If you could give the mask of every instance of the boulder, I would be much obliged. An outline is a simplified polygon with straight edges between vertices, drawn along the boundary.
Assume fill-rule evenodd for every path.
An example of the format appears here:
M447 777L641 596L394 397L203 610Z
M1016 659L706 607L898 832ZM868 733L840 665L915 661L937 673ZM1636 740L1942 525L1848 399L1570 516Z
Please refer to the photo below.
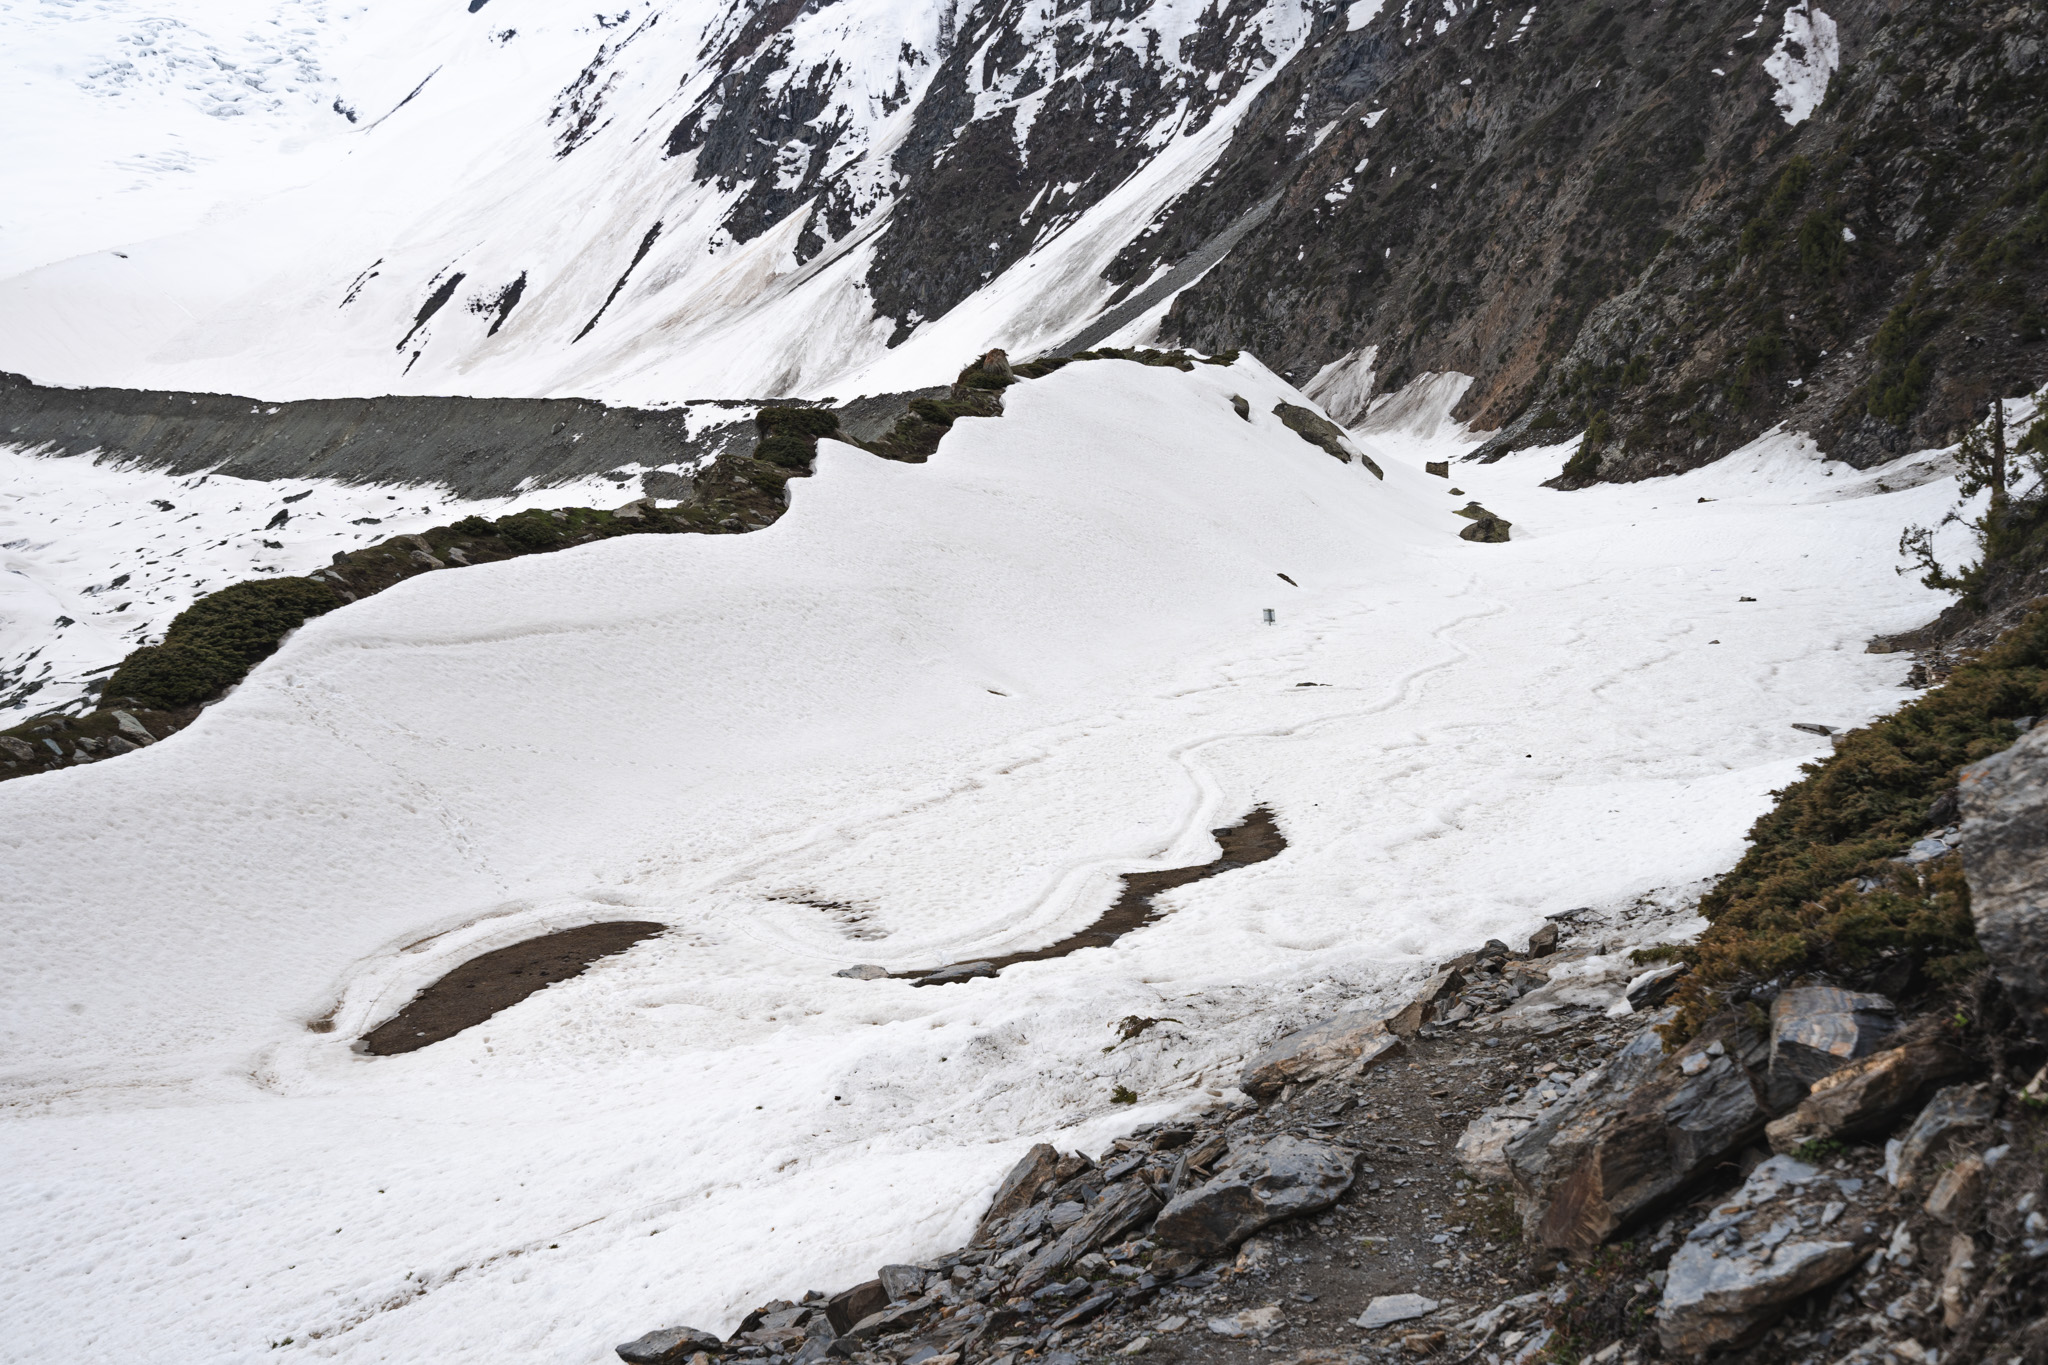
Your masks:
M993 962L986 961L975 961L945 966L927 974L912 984L919 986L931 986L963 982L979 978L995 977L999 971Z
M1461 540L1479 543L1508 543L1511 538L1511 523L1490 513L1482 513L1473 519L1471 523L1458 533Z
M902 1301L914 1298L922 1293L927 1273L923 1268L911 1265L896 1264L883 1266L878 1273L878 1277L891 1301Z
M1414 1036L1424 1024L1431 1022L1440 1014L1438 1005L1455 997L1464 985L1464 975L1460 969L1453 967L1437 973L1426 980L1403 1008L1384 1020L1387 1030L1403 1038Z
M1507 1153L1508 1145L1530 1128L1541 1116L1540 1100L1532 1096L1511 1104L1490 1107L1468 1125L1454 1146L1454 1155L1469 1174L1485 1183L1505 1183L1512 1179Z
M834 973L835 977L863 980L881 979L890 976L887 968L874 964L857 964Z
M1541 957L1550 955L1556 951L1559 941L1560 933L1559 926L1553 922L1547 922L1530 935L1527 952L1530 957Z
M1016 1281L1017 1292L1028 1292L1062 1271L1075 1260L1112 1239L1149 1221L1159 1208L1159 1200L1146 1185L1134 1180L1105 1189L1080 1219L1048 1245L1037 1251L1022 1267Z
M833 1336L844 1336L857 1324L870 1316L887 1308L890 1301L886 1290L879 1278L853 1286L827 1300L825 1311Z
M1850 1272L1875 1237L1860 1220L1837 1220L1826 1239L1801 1236L1801 1220L1792 1201L1779 1198L1788 1190L1817 1183L1821 1173L1814 1167L1781 1155L1760 1164L1737 1194L1694 1228L1669 1264L1666 1285L1654 1318L1661 1344L1668 1353L1697 1355L1713 1348L1744 1344L1768 1326L1790 1303Z
M1686 964L1680 963L1647 970L1630 981L1624 989L1624 996L1633 1010L1643 1011L1661 1003L1676 991L1681 979L1690 969Z
M1918 1041L1870 1055L1821 1078L1796 1109L1769 1124L1765 1133L1774 1152L1791 1153L1808 1142L1864 1136L1882 1129L1894 1116L1941 1082L1969 1071L1971 1062L1958 1051L1938 1041Z
M616 1347L616 1354L630 1365L665 1365L685 1361L698 1352L723 1353L726 1345L713 1334L692 1327L682 1326L652 1331L633 1341Z
M1988 1085L1944 1087L1934 1095L1888 1157L1887 1173L1897 1188L1910 1189L1917 1183L1919 1169L1925 1160L1952 1133L1984 1127L1996 1116L1999 1101Z
M1781 992L1772 1006L1770 1071L1773 1080L1796 1088L1795 1098L1822 1077L1881 1049L1898 1030L1897 1008L1884 996L1820 986L1792 988Z
M1327 1019L1309 1028L1281 1038L1250 1061L1238 1085L1247 1094L1259 1099L1269 1099L1288 1084L1310 1083L1349 1069L1358 1073L1405 1050L1402 1042L1376 1014L1354 1011Z
M1174 1198L1160 1214L1152 1233L1155 1242L1205 1256L1221 1255L1266 1225L1331 1206L1352 1184L1359 1155L1355 1150L1325 1142L1280 1135L1239 1151L1226 1168L1209 1181Z
M1767 1055L1762 1037L1736 1022L1722 1020L1716 1032L1703 1033L1673 1057L1659 1059L1656 1035L1647 1032L1621 1052L1594 1084L1576 1082L1571 1103L1557 1106L1562 1112L1506 1144L1507 1163L1520 1190L1525 1227L1537 1243L1576 1255L1588 1254L1620 1228L1662 1206L1756 1136L1769 1118L1751 1069Z
M1059 1164L1059 1154L1052 1145L1041 1143L1035 1145L1011 1168L997 1188L977 1230L976 1240L982 1240L1002 1221L1029 1206L1041 1187L1053 1176Z
M1959 778L1959 805L1964 818L1960 843L1979 943L2022 1016L2036 1033L2048 1033L2048 727L2036 727L2007 749L1961 771Z

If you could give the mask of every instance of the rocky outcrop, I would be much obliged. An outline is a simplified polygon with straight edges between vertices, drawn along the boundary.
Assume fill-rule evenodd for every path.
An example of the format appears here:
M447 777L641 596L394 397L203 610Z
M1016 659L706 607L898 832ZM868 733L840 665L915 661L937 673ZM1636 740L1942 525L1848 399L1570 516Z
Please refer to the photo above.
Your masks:
M1780 993L1771 1008L1770 1072L1773 1083L1801 1094L1823 1077L1878 1050L1898 1029L1897 1008L1886 997L1822 986L1788 988Z
M2048 1034L2048 727L2036 727L2012 746L1962 771L1958 785L1963 816L1962 851L1979 941L2009 995L2037 1033Z
M1345 463L1349 463L1355 459L1377 478L1384 479L1384 472L1349 436L1342 428L1307 407L1282 401L1276 404L1272 413L1304 440Z
M1771 1122L1766 1131L1773 1151L1792 1153L1808 1143L1863 1136L1886 1127L1897 1114L1933 1090L1940 1082L1967 1073L1974 1065L1968 1057L1945 1041L1921 1040L1881 1052L1844 1067L1816 1081L1811 1094L1790 1113Z
M1525 1226L1541 1244L1575 1254L1589 1253L1621 1228L1655 1210L1759 1134L1769 1118L1751 1068L1761 1055L1761 1041L1741 1025L1727 1024L1717 1036L1697 1039L1637 1081L1622 1075L1604 1095L1590 1089L1548 1132L1539 1130L1508 1146L1509 1166L1521 1186Z

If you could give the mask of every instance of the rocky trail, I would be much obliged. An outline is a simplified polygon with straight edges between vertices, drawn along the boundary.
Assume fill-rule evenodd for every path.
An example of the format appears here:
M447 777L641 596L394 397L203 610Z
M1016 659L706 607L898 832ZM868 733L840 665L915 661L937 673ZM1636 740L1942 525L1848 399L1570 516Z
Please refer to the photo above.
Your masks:
M1633 916L1557 915L1519 952L1497 941L1446 963L1394 1015L1341 1014L1281 1039L1247 1064L1235 1102L1129 1133L1093 1158L1040 1143L1001 1182L970 1246L922 1264L885 1266L866 1284L762 1305L727 1341L690 1327L661 1328L617 1349L625 1362L904 1365L1065 1365L1125 1359L1168 1365L1358 1365L1370 1361L1605 1365L1720 1353L1723 1360L1888 1365L2048 1358L2042 1265L2048 1261L2048 1068L2023 1085L2012 1065L2042 1060L1988 975L1960 1009L1953 999L1907 1012L1886 997L1818 984L1768 987L1667 1051L1668 999L1686 969L1636 959L1675 925L1640 905ZM2009 867L2015 809L2037 796L2048 745L1982 768L1961 856ZM1160 1021L1129 1018L1127 1038Z

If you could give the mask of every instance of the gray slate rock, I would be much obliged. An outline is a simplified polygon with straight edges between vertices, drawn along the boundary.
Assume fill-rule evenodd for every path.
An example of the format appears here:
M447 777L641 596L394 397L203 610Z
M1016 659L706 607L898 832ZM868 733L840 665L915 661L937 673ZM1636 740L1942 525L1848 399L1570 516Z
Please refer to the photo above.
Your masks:
M979 978L995 977L998 970L991 961L976 961L945 966L918 979L914 984L918 986L930 986L957 983Z
M1151 1235L1156 1242L1204 1256L1221 1254L1270 1223L1331 1206L1352 1184L1359 1155L1355 1150L1329 1143L1280 1135L1236 1154L1227 1168L1201 1186L1176 1196L1161 1213Z
M922 1293L927 1273L923 1268L911 1265L884 1265L878 1273L878 1277L890 1299L894 1301L908 1300Z
M978 1228L976 1240L982 1240L1001 1222L1028 1207L1044 1182L1053 1176L1059 1162L1059 1153L1049 1144L1035 1144L1011 1169L997 1188Z
M1574 1082L1575 1096L1555 1106L1562 1112L1506 1144L1507 1161L1520 1191L1525 1227L1538 1244L1577 1254L1591 1251L1625 1224L1652 1211L1701 1178L1758 1134L1768 1118L1751 1071L1768 1055L1762 1036L1725 1020L1716 1030L1703 1033L1673 1057L1660 1059L1661 1045L1655 1034L1647 1032L1619 1054L1594 1083Z
M1830 987L1798 987L1782 991L1771 1008L1771 1072L1773 1080L1795 1084L1801 1093L1822 1077L1883 1048L1898 1029L1897 1008L1885 996L1845 991Z
M858 964L833 973L837 977L864 980L882 979L889 976L889 970L876 964Z
M1374 1330L1389 1325L1425 1316L1439 1307L1439 1302L1413 1293L1374 1297L1354 1325L1367 1330Z
M713 1334L692 1327L682 1326L652 1331L633 1341L616 1347L616 1354L629 1365L668 1365L686 1360L698 1352L721 1354L725 1349L725 1344Z
M1803 1187L1824 1183L1817 1168L1784 1155L1760 1163L1739 1192L1693 1229L1669 1265L1667 1282L1654 1321L1666 1352L1697 1355L1713 1348L1744 1344L1766 1327L1792 1302L1850 1272L1875 1237L1861 1232L1861 1218L1838 1219L1823 1238L1803 1235L1795 1203Z
M2048 1033L2048 727L2035 727L2011 747L1961 771L1959 779L1960 807L1964 817L1961 846L1979 942L2021 1014L2036 1033Z
M1281 1038L1251 1060L1238 1083L1241 1090L1255 1098L1268 1099L1290 1084L1310 1083L1352 1068L1360 1072L1401 1053L1406 1047L1377 1014L1354 1012L1331 1017L1309 1028Z
M1647 971L1630 982L1625 990L1626 999L1634 1010L1643 1011L1661 1003L1676 991L1681 979L1690 969L1686 964L1673 964Z
M1074 1261L1117 1236L1151 1220L1160 1203L1148 1187L1134 1180L1105 1189L1081 1219L1048 1245L1036 1252L1021 1269L1016 1280L1017 1292L1028 1292L1065 1270Z

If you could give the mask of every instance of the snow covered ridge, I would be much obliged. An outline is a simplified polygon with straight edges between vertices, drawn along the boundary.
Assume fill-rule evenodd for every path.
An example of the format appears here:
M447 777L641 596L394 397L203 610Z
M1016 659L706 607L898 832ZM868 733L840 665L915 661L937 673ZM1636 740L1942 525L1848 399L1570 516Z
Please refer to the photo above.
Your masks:
M1271 415L1300 394L1246 357L1228 367L1082 363L1007 390L1000 421L960 421L920 467L827 441L776 523L750 535L631 536L408 582L311 622L185 732L123 759L0 784L0 858L10 870L0 949L6 1223L21 1254L0 1269L12 1351L255 1361L287 1338L339 1360L588 1361L655 1322L729 1330L752 1305L962 1243L1001 1173L1036 1140L1098 1153L1118 1132L1213 1105L1275 1029L1393 1000L1419 965L1581 904L1612 906L1725 868L1769 793L1826 744L1785 719L1850 724L1895 705L1900 661L1862 653L1863 638L1931 615L1930 594L1892 572L1899 526L1936 515L1951 493L1935 484L1886 493L1788 441L1755 451L1750 468L1563 495L1542 488L1558 450L1457 467L1459 488L1516 522L1512 544L1471 545L1418 447L1367 444L1386 479L1332 458ZM458 962L551 929L628 918L670 929L431 1048L368 1059L348 1046ZM1208 862L1212 831L1260 804L1274 811L1287 851L1161 897L1162 918L1103 948L935 989L831 975L857 960L905 970L1045 944L1095 920L1125 872ZM1106 1026L1129 1015L1180 1021L1124 1042Z

